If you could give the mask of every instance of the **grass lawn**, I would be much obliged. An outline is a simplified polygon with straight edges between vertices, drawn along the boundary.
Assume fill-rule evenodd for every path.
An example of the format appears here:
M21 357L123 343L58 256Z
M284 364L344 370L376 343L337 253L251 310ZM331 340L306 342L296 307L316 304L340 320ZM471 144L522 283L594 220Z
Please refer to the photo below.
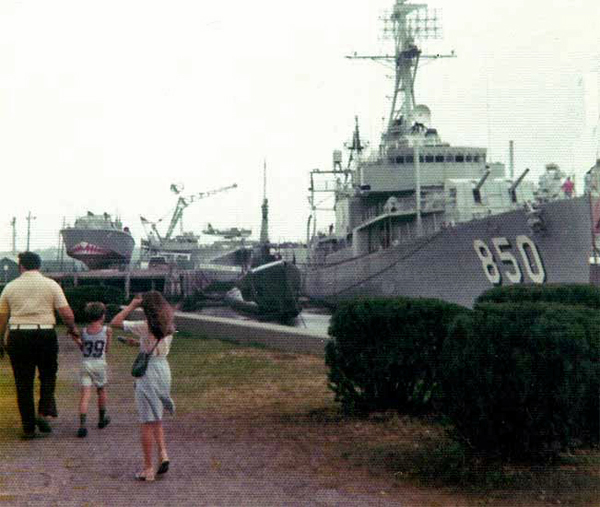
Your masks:
M467 456L463 450L448 440L440 427L432 422L413 419L393 413L376 414L364 419L346 418L341 415L327 384L327 371L322 358L274 351L265 348L244 346L180 333L174 341L169 360L173 375L173 396L177 405L178 417L193 420L195 415L227 421L232 438L270 438L274 436L295 451L290 459L297 471L320 474L334 487L348 483L348 474L352 472L388 485L390 495L399 494L407 484L453 494L473 505L596 505L600 504L600 451L584 451L562 456L557 462L544 464L503 464ZM16 406L10 361L6 358L0 361L0 445L18 437L19 419ZM131 390L131 380L128 371L137 350L115 342L108 360L112 371L122 375L121 385ZM61 374L57 387L57 396L62 404L76 405L78 393L64 371L75 366L61 363ZM109 392L109 399L116 399L120 395L116 387ZM314 456L318 453L321 458L315 466Z

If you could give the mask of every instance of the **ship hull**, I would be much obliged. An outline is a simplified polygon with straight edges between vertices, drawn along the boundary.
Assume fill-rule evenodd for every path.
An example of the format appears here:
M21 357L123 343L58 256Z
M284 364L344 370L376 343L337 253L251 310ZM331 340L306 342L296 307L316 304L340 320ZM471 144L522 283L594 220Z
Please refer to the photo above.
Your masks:
M589 199L585 196L546 203L540 207L543 229L536 232L528 223L528 216L525 210L512 211L456 225L410 243L401 244L381 251L335 263L307 264L303 290L306 296L316 301L331 304L361 296L382 297L402 296L436 298L471 307L478 295L496 285L506 285L516 283L589 283L589 259L592 249Z
M134 240L131 235L126 232L115 230L65 228L61 232L67 254L71 257L82 262L91 270L106 268L129 264L134 248Z
M244 301L230 301L234 308L260 315L266 319L285 321L295 318L301 311L299 299L301 280L301 274L296 265L287 261L279 260L262 265L247 272L236 284L240 291Z

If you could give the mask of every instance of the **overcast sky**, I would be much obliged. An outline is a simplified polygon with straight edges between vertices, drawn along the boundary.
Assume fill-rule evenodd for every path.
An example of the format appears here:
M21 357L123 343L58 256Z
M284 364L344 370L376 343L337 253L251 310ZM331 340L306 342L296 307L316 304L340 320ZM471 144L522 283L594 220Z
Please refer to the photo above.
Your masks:
M376 63L344 59L349 53L376 54L385 47L379 37L381 11L392 6L392 0L306 0L299 2L268 0L215 2L136 0L1 0L0 5L0 163L3 193L0 203L0 251L12 248L11 217L17 217L17 250L25 249L28 210L37 218L32 222L31 249L56 246L63 218L70 222L88 210L120 215L138 241L144 233L138 216L154 219L169 217L177 198L168 190L172 182L184 183L186 195L237 183L239 188L193 203L184 214L184 229L200 232L208 222L219 227L244 226L259 234L263 159L267 161L271 240L306 239L308 171L331 166L331 152L349 138L357 114L365 137L376 148L391 89L388 69ZM600 4L597 0L511 1L434 0L428 5L441 9L444 39L427 43L423 50L438 53L456 52L457 58L437 61L421 68L417 81L417 101L428 105L442 139L453 144L489 147L489 159L507 162L509 139L514 140L517 173L529 167L535 180L548 162L555 162L578 178L594 163L597 146L599 35Z

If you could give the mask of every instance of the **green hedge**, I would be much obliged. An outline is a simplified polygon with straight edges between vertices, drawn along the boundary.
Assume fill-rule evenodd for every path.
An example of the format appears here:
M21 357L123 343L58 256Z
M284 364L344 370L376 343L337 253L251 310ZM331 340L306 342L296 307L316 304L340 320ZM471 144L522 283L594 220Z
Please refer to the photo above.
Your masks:
M587 284L561 284L527 285L520 284L493 288L483 293L476 301L476 305L482 303L514 303L522 301L558 303L568 305L585 306L591 308L600 309L600 288Z
M395 409L403 412L429 410L437 380L439 356L449 324L457 314L471 311L463 307L437 300L399 298L395 299L368 299L356 300L340 305L331 318L329 333L333 339L326 346L326 363L329 367L328 378L330 387L346 412L368 412L378 410Z
M583 307L571 307L559 304L526 302L517 304L478 304L473 313L459 316L452 325L441 356L439 407L452 423L458 435L478 449L508 457L529 457L546 453L553 453L573 445L598 442L600 369L599 357L600 319L596 311Z
M79 286L75 287L64 288L65 295L75 315L76 322L81 323L85 323L85 317L84 310L86 303L94 301L99 301L107 305L107 309L106 322L110 321L119 310L121 305L125 303L124 298L124 291L116 287L102 286Z

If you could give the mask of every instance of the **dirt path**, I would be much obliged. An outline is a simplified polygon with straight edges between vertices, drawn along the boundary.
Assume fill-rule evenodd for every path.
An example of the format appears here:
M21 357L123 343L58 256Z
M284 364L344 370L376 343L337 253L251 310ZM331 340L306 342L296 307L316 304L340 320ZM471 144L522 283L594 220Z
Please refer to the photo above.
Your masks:
M96 428L96 410L91 408L88 418L89 436L85 439L76 439L77 411L76 372L79 364L78 352L71 343L61 341L60 379L73 384L73 395L59 400L60 417L54 424L54 431L49 438L0 444L0 505L113 506L124 505L223 506L402 505L459 505L456 499L410 487L400 491L360 470L339 471L329 468L328 459L313 440L272 427L264 427L255 421L225 418L217 414L188 415L166 420L165 426L172 465L165 477L153 483L141 483L132 479L141 462L138 426L133 401L132 379L127 372L112 372L109 407L112 423L102 431Z

